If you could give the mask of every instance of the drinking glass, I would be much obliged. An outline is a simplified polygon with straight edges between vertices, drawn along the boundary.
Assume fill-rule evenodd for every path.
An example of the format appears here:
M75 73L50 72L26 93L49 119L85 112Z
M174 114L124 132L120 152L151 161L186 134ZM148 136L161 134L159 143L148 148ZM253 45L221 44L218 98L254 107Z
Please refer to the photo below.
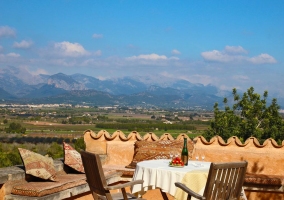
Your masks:
M199 160L199 156L200 155L196 154L196 157L195 157L197 161Z
M203 153L201 157L202 159L203 162L205 159L205 155Z
M170 159L172 160L174 155L174 153L173 152L169 152Z
M179 157L179 153L176 152L175 155L175 157Z

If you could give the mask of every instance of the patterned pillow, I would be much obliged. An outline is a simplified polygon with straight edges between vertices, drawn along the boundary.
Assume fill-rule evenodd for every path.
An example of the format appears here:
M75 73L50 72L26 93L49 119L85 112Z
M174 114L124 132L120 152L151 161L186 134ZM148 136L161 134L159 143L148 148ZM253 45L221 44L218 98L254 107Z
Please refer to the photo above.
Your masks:
M64 157L64 164L79 172L84 173L85 173L80 153L75 150L72 146L64 142L63 141Z
M50 180L55 181L56 169L55 171L53 160L52 158L43 156L39 154L26 149L18 148L20 154L25 167L25 170L26 174L32 175L32 176L46 180Z
M136 164L141 161L147 160L160 159L169 159L170 157L170 152L174 152L180 156L183 146L183 140L163 140L159 141L153 141L155 142L147 141L139 141L135 142L134 149L134 156L132 162L125 168L136 168ZM189 158L191 158L191 156L193 148L193 144L191 140L188 140L187 146L188 148Z

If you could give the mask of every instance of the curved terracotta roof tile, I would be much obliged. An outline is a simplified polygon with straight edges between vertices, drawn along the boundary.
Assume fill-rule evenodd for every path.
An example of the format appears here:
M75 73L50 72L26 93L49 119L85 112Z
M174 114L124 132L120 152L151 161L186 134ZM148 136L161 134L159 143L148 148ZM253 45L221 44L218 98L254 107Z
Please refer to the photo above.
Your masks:
M165 133L159 137L154 133L151 132L147 133L142 137L137 131L132 131L127 137L122 131L118 130L111 134L104 130L99 131L97 134L91 130L86 130L84 133L84 137L87 137L99 141L139 141L143 140L147 141L170 140L175 140L175 138L169 133ZM278 145L276 141L272 138L266 139L262 145L259 142L257 138L253 137L248 138L243 144L238 137L234 136L230 137L226 143L221 136L216 136L212 137L209 142L202 136L197 136L192 140L198 144L209 145L230 146L246 147L269 148L284 148L284 140L281 145ZM184 136L189 139L188 134L182 133L177 136L176 140L183 140Z
M160 138L153 133L151 132L146 134L145 134L143 138L143 140L148 141L158 141L159 139Z
M127 139L130 140L135 140L139 141L143 140L143 139L139 133L135 131L133 131L128 135Z

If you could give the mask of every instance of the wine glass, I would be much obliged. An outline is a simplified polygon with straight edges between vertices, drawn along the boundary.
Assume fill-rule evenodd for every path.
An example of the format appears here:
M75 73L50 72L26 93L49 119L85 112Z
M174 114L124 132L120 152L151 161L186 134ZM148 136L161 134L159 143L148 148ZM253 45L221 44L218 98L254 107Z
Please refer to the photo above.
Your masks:
M201 157L202 159L203 162L205 159L205 155L203 153Z
M175 153L175 156L176 158L180 156L179 155L176 151Z
M170 159L172 160L174 155L174 153L173 152L169 152Z
M199 155L197 153L195 157L198 162L199 159Z

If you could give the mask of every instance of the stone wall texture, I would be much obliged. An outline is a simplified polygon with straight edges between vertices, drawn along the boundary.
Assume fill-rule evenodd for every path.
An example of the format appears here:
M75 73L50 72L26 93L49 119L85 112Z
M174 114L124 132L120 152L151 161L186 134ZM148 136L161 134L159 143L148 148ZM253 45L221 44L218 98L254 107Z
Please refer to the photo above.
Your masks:
M205 156L205 161L216 162L228 162L246 160L248 161L248 165L247 172L272 175L280 175L284 176L284 170L280 167L284 160L284 144L279 145L272 139L265 140L263 144L260 144L258 140L254 137L248 138L243 144L238 138L234 136L225 141L220 136L216 136L207 141L203 136L199 136L192 139L195 144L192 158L194 159L196 155ZM102 130L96 133L91 130L86 130L84 133L84 139L87 151L99 154L108 155L104 164L108 165L128 165L132 160L134 152L134 142L142 140L150 141L167 140L181 140L185 137L189 139L188 134L180 134L177 138L173 138L171 134L165 133L160 137L159 137L153 133L147 133L142 137L139 133L134 131L126 136L123 132L118 130L111 134L104 130Z

